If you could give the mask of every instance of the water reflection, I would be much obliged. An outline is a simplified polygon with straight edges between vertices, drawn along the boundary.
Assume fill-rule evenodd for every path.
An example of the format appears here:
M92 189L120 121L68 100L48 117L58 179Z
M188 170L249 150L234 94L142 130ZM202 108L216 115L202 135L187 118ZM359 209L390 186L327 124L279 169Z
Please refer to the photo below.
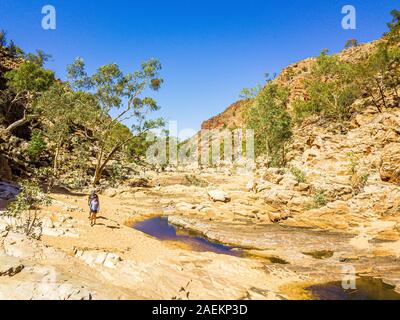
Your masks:
M240 251L236 250L232 247L210 241L198 234L181 229L179 229L169 224L167 217L156 217L139 222L134 225L133 228L163 241L177 241L189 245L192 250L202 252L213 252L219 254L225 254L235 256L240 256L242 255Z

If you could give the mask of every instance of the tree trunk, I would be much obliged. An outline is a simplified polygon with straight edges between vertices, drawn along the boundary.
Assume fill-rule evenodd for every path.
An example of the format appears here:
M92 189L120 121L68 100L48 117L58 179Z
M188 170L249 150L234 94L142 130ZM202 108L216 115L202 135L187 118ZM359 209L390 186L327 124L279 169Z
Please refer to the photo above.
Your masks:
M58 143L56 149L54 158L53 173L54 177L58 178L58 160L60 152L61 144L62 143Z
M106 160L102 161L104 154L104 148L102 147L97 161L94 179L93 180L93 186L97 186L100 181L103 172L105 168L108 163L113 157L117 151L134 138L130 138L115 146L105 159Z
M99 183L101 178L102 172L96 168L95 177L94 175L93 183L93 187L96 187Z
M283 143L282 150L282 165L285 166L286 166L287 162L287 158L286 157L287 153L286 148L286 143Z
M381 97L381 99L385 108L386 109L387 109L386 96L384 92L383 87L376 78L376 83L378 87Z
M94 178L93 179L93 185L94 187L97 186L100 181L102 173L101 168L102 167L101 165L104 152L104 148L102 147L101 147L97 160L97 161Z
M367 94L371 97L373 103L378 110L379 113L382 113L382 111L381 107L380 107L378 102L377 102L373 93L373 89L369 87L367 91L366 90Z
M25 116L21 119L13 123L6 128L6 132L7 131L11 133L11 132L19 127L20 127L27 123L31 120L31 118L24 115Z

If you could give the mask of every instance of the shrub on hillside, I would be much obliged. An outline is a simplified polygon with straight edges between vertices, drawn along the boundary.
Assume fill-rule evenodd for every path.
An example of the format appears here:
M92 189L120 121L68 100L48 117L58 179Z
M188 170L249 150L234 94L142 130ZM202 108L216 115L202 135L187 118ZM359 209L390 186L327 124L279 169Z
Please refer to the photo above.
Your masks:
M293 108L295 116L295 121L300 122L312 115L316 114L342 122L348 119L351 114L351 106L360 95L359 90L354 80L354 66L348 63L342 62L338 57L328 55L328 51L323 51L317 60L312 69L310 78L306 82L306 88L308 96L307 100L298 100L293 103Z
M294 167L292 167L291 166L290 171L294 176L299 183L306 183L307 181L307 180L306 176L304 172L298 168Z

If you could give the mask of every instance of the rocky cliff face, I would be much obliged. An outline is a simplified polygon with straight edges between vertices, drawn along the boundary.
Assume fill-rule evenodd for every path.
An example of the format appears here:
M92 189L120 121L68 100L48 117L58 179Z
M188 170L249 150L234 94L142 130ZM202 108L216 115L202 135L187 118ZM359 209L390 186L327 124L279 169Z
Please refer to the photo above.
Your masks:
M11 57L8 53L4 48L0 46L0 76L1 78L3 74L8 71L15 69L22 61L21 59Z
M276 77L275 82L288 88L290 93L290 101L293 101L297 99L307 99L307 94L305 88L305 82L316 59L314 58L309 58L290 65L282 70L280 74ZM219 129L224 128L233 129L241 126L244 124L243 113L246 105L245 101L238 101L230 106L223 112L216 116L202 123L202 129ZM367 57L381 40L380 40L346 49L336 55L345 62L356 62Z
M302 125L295 128L294 135L288 156L288 166L282 169L268 168L265 161L259 159L258 167L253 180L249 182L248 189L254 192L256 199L265 203L264 210L271 221L287 223L294 226L309 227L339 231L352 230L356 233L361 229L368 229L370 238L384 240L400 240L400 106L388 92L389 107L380 114L369 100L361 98L352 105L353 115L350 121L346 126L316 117L306 120ZM306 99L307 95L304 84L316 59L310 58L294 64L284 69L274 81L289 88L290 92L290 99ZM220 128L225 124L234 123L243 110L243 104L238 103L230 107L220 115L206 122L203 127L207 129ZM345 50L337 55L344 61L356 62L367 57L382 39L374 42ZM231 117L234 109L236 117Z
M241 100L233 104L229 107L222 113L204 122L201 126L202 130L221 129L234 129L243 126L243 111L245 107L246 101Z

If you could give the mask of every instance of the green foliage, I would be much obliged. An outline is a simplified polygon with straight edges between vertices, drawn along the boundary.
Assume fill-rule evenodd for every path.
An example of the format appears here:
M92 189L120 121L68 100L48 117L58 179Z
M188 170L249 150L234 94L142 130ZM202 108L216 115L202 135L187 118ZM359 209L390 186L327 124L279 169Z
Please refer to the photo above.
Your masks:
M316 191L314 195L314 208L320 208L326 206L328 202L325 195L326 191L322 189L320 189Z
M351 174L355 174L357 172L357 168L359 164L359 158L354 152L350 152L346 154L349 159L349 169L351 173Z
M121 153L131 157L145 154L146 145L146 132L163 125L162 119L147 119L149 113L159 110L159 106L153 98L143 95L149 90L158 91L164 81L157 75L162 65L154 59L142 64L140 69L133 73L124 74L116 64L102 66L90 77L85 70L85 65L82 59L78 59L68 69L71 82L67 84L57 82L52 71L44 69L43 66L50 56L39 49L36 54L24 54L25 62L5 75L11 100L25 106L23 118L11 125L6 130L12 130L35 119L38 125L29 144L28 154L33 162L37 162L44 150L53 154L53 177L57 178L61 174L79 170L79 178L86 182L86 175L90 170L88 165L95 149L97 161L95 172L95 183L99 180L108 163ZM124 125L128 120L133 124L131 129ZM67 152L69 161L67 163L62 161ZM43 142L46 138L47 145Z
M121 164L117 163L113 163L109 171L110 171L110 183L112 187L117 187L124 178L123 168L122 168Z
M63 180L63 184L65 184L68 188L75 189L81 189L88 186L90 182L90 180L88 181L86 176L78 169L73 168L73 171L71 171L67 178Z
M36 54L29 53L25 55L25 60L26 60L35 64L39 67L43 67L46 62L51 58L51 55L47 54L43 51L42 50L38 50L37 49Z
M28 150L27 151L30 158L33 163L35 163L39 161L40 157L45 149L46 149L46 144L44 141L41 133L37 131L33 132L33 133L29 142Z
M158 90L163 82L159 75L161 64L156 60L152 59L142 64L140 69L133 73L124 74L116 64L105 65L99 68L96 73L90 76L86 72L83 59L78 59L71 65L67 67L70 81L70 87L79 92L93 95L97 108L89 114L93 124L91 125L94 147L98 150L94 184L98 183L108 162L114 158L116 153L121 150L132 152L132 141L145 139L146 133L163 125L163 119L148 119L148 113L160 110L155 100L147 96L142 97L146 89ZM133 123L131 130L122 124L128 120ZM113 118L109 117L112 110L117 115Z
M5 90L1 92L2 102L8 105L7 109L11 112L14 107L18 110L17 113L23 113L23 117L8 126L6 130L10 132L21 126L29 123L34 119L39 118L40 114L34 107L35 101L40 95L51 87L55 82L54 72L43 69L40 65L44 63L45 58L45 54L39 51L37 56L31 54L30 57L33 61L26 61L11 71L7 72L4 76L7 85Z
M22 233L30 237L37 239L41 238L42 224L40 220L37 216L37 213L40 206L47 206L51 204L51 199L44 193L42 191L38 185L31 181L22 181L20 193L16 197L9 205L3 215L9 217L12 222L10 226L14 232Z
M391 14L393 18L392 22L388 24L389 28L392 30L398 27L400 27L400 11L395 9L391 11Z
M354 195L356 195L362 192L368 181L370 174L368 173L359 173L360 157L353 152L348 152L347 156L349 160L349 169L351 176L350 180Z
M274 83L269 83L261 91L252 104L245 113L247 127L254 130L256 154L260 154L267 153L270 157L270 166L280 166L285 164L285 150L287 142L291 139L292 135L291 122L291 117L287 111L288 99L288 90Z
M68 143L71 145L71 135L80 133L88 135L84 128L89 128L92 124L90 116L98 110L95 100L92 96L79 92L77 93L67 88L63 84L56 83L35 100L35 109L46 121L42 122L41 130L48 140L53 154L53 172L56 178L59 173L59 159L61 151L65 144ZM76 156L81 159L85 154L81 154ZM81 140L81 143L85 143L85 140ZM89 159L83 158L84 162ZM82 149L80 145L78 149Z
M43 206L47 206L51 204L51 200L40 188L35 182L25 180L20 182L20 192L10 204L7 208L5 213L7 216L16 217L25 211L38 209L38 207Z
M7 45L7 36L6 31L2 30L0 30L0 46L2 47L6 47Z
M359 43L357 39L348 39L350 40L346 41L345 46L346 50L348 48L356 47L359 46Z
M290 82L291 81L295 78L296 74L296 73L293 67L291 66L287 68L286 75L286 80Z
M310 100L305 101L303 100L296 100L292 103L293 115L293 119L296 124L300 124L306 119L314 115L318 115L322 113L322 109L320 105Z
M23 57L24 53L22 49L17 46L16 45L14 41L12 40L8 42L7 39L7 32L4 30L0 30L0 47L2 47L6 49L9 55L16 58L21 57Z
M262 86L260 85L258 85L252 88L244 88L240 93L240 98L243 99L254 99L258 96L262 89Z
M55 79L54 72L49 70L46 70L42 68L35 63L30 61L27 61L15 69L6 73L5 77L8 81L8 85L10 89L14 91L16 94L21 93L27 93L31 95L35 95L39 93L43 92L50 88L54 83Z
M7 50L10 56L17 58L25 56L24 55L24 53L22 49L15 44L13 40L12 40L8 43L7 48Z
M394 44L398 44L400 41L400 11L398 10L392 10L391 14L392 16L392 20L389 24L388 22L389 31L386 35L389 42L389 43Z
M68 180L64 180L63 182L73 189L77 189L85 187L89 185L91 177L89 175L91 171L92 167L92 162L91 164L90 159L93 153L91 150L91 144L86 140L88 139L85 132L81 132L81 129L76 128L74 134L68 142L64 144L64 148L69 148L69 156L68 161L60 161L58 171L59 169L59 175L63 174L63 173L68 175Z
M398 88L400 84L400 48L390 46L386 43L382 43L377 46L375 51L371 54L367 60L363 61L356 65L356 73L354 77L354 81L361 89L364 95L369 96L372 102L380 113L383 109L388 107L387 93L392 89L397 100L399 97Z
M290 170L290 171L299 183L307 183L307 181L306 174L301 170L300 169L295 167L291 167Z
M54 179L53 172L52 168L51 168L47 166L38 166L38 167L32 169L33 175L33 180L41 184L46 187L45 192L50 192L52 189L54 185Z
M337 57L328 55L327 51L323 51L317 60L311 72L311 78L307 80L306 85L307 92L309 97L304 101L299 100L295 102L293 107L295 115L296 122L300 122L311 115L315 114L343 122L351 116L351 106L360 95L359 90L354 80L354 69L353 65L340 61Z

